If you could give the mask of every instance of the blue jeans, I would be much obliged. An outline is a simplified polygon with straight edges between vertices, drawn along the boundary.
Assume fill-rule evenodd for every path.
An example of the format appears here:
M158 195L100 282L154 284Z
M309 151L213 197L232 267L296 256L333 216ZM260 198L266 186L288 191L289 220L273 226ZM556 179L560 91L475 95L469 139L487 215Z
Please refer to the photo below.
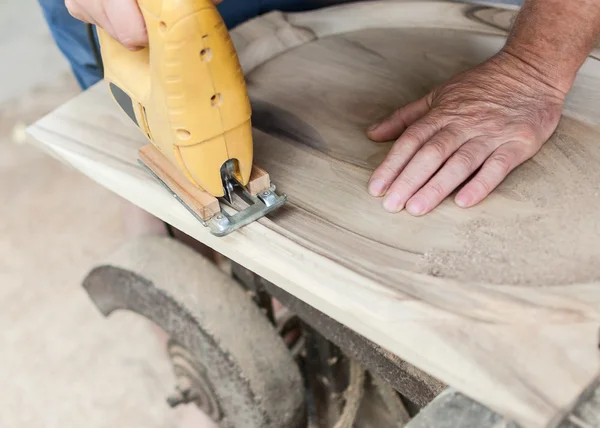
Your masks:
M70 63L74 74L81 87L85 89L102 79L101 68L95 59L91 45L88 37L86 25L71 16L66 8L63 0L38 0L53 37L60 50L66 57ZM225 0L218 7L227 26L231 28L249 19L261 14L275 9L285 11L297 11L313 9L324 6L343 2L347 0Z

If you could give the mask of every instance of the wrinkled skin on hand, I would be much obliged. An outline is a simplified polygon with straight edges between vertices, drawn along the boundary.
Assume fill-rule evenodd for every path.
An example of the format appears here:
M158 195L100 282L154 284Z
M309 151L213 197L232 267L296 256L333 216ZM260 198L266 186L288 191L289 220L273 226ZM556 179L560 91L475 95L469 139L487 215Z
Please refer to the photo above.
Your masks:
M135 51L140 49L148 45L148 38L145 23L141 12L138 6L137 0L65 0L65 4L71 15L77 19L97 26L103 29L112 37L130 50ZM219 3L223 0L211 0L215 4Z
M435 89L423 98L399 109L381 123L370 128L367 134L373 141L382 142L397 139L386 158L373 173L368 184L369 193L374 196L383 196L383 206L386 211L397 212L405 208L412 215L422 215L431 211L464 182L468 181L455 197L455 203L464 209L480 202L516 167L533 156L551 136L558 124L566 94L545 81L540 71L511 54L502 51L484 63L457 76Z

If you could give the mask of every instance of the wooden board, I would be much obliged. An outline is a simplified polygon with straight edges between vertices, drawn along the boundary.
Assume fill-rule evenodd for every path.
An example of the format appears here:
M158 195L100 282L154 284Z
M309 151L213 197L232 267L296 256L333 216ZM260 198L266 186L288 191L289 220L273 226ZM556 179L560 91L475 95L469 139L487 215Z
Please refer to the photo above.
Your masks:
M470 210L461 210L449 199L432 214L416 219L405 213L388 214L365 192L367 178L391 145L371 143L364 135L364 128L396 107L422 96L434 85L494 54L501 46L513 12L452 3L387 1L351 4L303 14L273 14L240 26L233 34L246 74L254 111L256 162L268 170L274 183L290 200L277 214L221 239L214 237L136 165L136 156L145 139L112 102L104 85L92 88L37 123L28 131L43 147L106 187L250 269L385 348L496 411L528 427L549 426L566 415L586 387L594 382L599 372L598 337L600 310L600 191L600 62L590 57L581 70L557 132L534 159L517 169L490 198Z

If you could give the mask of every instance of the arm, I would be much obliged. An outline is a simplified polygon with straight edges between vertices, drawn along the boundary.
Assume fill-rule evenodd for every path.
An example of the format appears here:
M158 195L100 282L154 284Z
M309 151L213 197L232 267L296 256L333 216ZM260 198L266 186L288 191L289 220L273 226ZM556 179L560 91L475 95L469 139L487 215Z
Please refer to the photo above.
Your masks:
M381 123L370 128L367 135L374 141L397 140L386 158L370 177L368 189L373 196L384 196L383 207L389 212L397 212L405 208L410 214L421 215L429 212L481 167L479 171L456 195L455 202L461 207L470 207L480 202L517 166L533 156L550 137L559 122L565 97L573 83L577 72L591 50L600 32L600 0L582 0L576 3L559 0L526 0L504 47L499 53L480 65L455 77L419 100L399 109Z
M565 93L570 90L577 72L591 51L600 34L600 0L581 0L577 2L571 2L560 0L527 0L517 18L514 27L503 50L507 53L514 56L537 70L541 77L549 85L555 87Z

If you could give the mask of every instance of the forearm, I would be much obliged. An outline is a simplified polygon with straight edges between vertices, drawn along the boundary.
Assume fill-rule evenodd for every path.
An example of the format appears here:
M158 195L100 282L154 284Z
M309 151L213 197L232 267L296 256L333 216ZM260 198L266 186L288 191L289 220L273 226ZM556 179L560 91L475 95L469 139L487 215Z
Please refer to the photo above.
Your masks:
M567 0L526 0L517 18L503 51L518 58L537 70L544 82L565 93L569 91L579 69L592 49L600 34L600 0L579 0L575 2Z

